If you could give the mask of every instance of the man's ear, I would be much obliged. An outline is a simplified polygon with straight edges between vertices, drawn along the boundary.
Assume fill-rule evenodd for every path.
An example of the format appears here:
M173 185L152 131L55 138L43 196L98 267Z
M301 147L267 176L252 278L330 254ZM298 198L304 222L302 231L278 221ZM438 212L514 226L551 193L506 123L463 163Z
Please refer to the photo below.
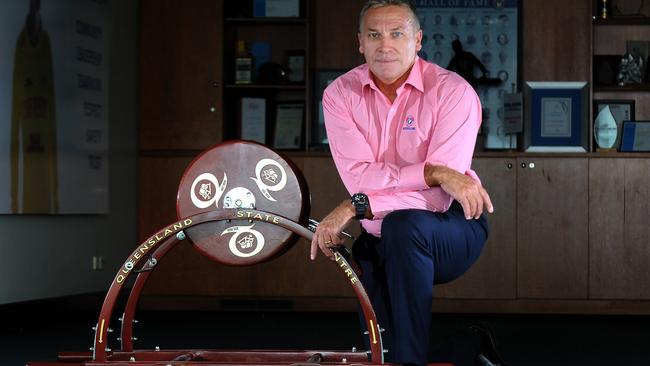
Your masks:
M356 35L358 36L359 46L359 51L362 55L364 53L364 49L362 41L362 35L363 34L359 33Z
M416 33L416 52L419 52L422 48L422 44L421 42L423 37L423 33L421 29Z

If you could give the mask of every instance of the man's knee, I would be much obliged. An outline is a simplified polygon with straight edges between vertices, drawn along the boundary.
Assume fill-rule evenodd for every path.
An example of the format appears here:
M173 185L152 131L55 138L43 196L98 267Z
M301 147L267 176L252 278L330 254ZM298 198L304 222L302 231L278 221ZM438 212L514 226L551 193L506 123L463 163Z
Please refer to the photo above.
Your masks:
M409 251L416 248L422 250L429 251L429 249L432 231L442 230L432 226L438 226L438 222L433 213L425 210L408 209L393 211L384 218L382 224L382 240L386 245L392 247L390 251L403 250Z

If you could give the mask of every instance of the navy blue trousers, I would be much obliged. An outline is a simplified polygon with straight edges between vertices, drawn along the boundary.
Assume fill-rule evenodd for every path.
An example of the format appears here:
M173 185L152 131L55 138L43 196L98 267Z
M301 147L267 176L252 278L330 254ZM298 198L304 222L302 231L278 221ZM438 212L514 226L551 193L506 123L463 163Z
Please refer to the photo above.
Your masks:
M385 361L402 364L409 363L423 365L427 363L433 292L433 285L449 282L461 276L478 258L488 235L487 221L483 215L478 219L466 220L461 206L455 201L446 213L435 213L430 211L411 209L394 211L384 218L381 230L381 239L364 232L353 244L353 255L363 272L361 279L375 311L379 325L386 330L382 333L383 347L389 351L385 355Z

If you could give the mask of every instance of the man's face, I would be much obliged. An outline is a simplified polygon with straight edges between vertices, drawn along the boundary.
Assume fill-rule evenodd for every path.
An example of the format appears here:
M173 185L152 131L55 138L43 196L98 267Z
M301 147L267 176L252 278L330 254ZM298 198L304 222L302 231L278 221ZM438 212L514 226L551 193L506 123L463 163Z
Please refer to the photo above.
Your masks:
M383 83L390 84L406 73L413 64L417 52L421 49L422 31L414 29L408 8L400 6L386 6L368 10L364 16L363 29L358 35L359 41L359 51L363 53L373 75Z

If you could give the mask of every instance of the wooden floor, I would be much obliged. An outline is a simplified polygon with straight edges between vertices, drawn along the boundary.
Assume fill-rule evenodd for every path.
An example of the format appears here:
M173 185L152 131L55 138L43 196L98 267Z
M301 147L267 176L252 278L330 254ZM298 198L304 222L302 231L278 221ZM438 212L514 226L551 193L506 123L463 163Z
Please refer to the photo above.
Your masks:
M472 315L434 314L432 329L432 358L451 357L458 365L473 364L469 354L473 346L465 335L467 326L481 322L489 324L497 339L498 349L507 365L650 365L650 316L594 316L508 315ZM137 348L163 348L270 349L340 349L363 348L359 322L355 313L304 313L257 310L253 311L203 312L175 312L149 311L138 315L139 322L134 328ZM92 327L95 323L100 301L98 295L0 306L0 366L22 366L27 361L53 361L58 351L86 351L92 344Z

